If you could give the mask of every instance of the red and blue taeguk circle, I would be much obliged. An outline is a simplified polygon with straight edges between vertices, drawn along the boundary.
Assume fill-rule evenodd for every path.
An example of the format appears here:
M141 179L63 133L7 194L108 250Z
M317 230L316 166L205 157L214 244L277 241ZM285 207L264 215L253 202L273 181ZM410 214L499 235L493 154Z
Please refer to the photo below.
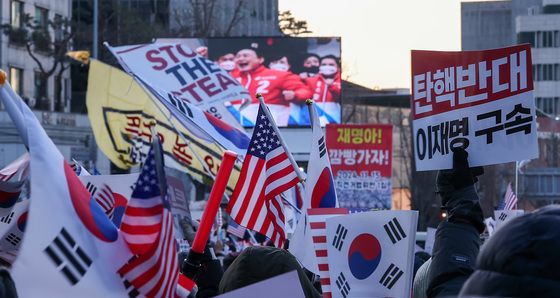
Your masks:
M377 238L371 234L363 233L354 238L351 244L348 253L348 265L353 276L357 279L362 280L368 278L377 268L380 262L382 253L380 244Z

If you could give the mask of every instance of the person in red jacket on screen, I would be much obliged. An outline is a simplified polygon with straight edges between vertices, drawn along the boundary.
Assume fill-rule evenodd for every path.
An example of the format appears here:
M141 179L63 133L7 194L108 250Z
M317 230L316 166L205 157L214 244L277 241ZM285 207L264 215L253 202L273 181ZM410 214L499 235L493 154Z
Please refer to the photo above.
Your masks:
M341 109L340 104L341 84L340 69L338 59L332 55L328 55L321 58L321 61L318 74L305 80L307 85L313 93L312 99L315 101L319 113L321 125L328 123L340 123Z
M236 69L232 71L231 75L239 81L249 92L253 96L248 103L231 102L240 109L241 116L246 119L241 123L247 123L247 119L253 124L257 114L259 102L254 96L258 93L262 94L278 126L287 126L290 113L290 102L303 102L311 96L311 92L298 76L290 72L278 70L270 69L264 66L264 58L257 48L245 48L238 51L235 58Z

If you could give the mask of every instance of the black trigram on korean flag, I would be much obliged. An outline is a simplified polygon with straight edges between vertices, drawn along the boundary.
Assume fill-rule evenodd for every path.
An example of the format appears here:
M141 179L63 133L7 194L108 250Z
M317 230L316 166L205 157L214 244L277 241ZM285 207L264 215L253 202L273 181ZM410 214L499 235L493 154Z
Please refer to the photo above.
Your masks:
M93 262L88 255L80 248L68 232L63 227L61 231L55 238L51 244L44 249L44 252L47 256L56 266L60 271L72 285L77 284L84 275Z
M507 214L505 213L501 213L499 217L500 220L503 221L507 218Z
M11 212L10 214L0 218L0 222L4 223L5 224L10 224L12 220L14 213L15 212Z
M404 272L401 270L395 265L391 263L391 264L387 269L379 281L379 283L389 289L391 289L400 278L403 274Z
M327 150L326 149L325 140L323 135L319 140L318 142L319 150L320 157L322 158L325 154Z
M348 230L340 224L339 224L336 231L335 236L333 239L332 245L338 250L340 251L343 245L344 240L347 234Z
M97 187L90 182L89 181L86 185L86 188L91 195L92 196L94 196L97 190Z
M131 298L135 298L139 296L140 294L136 288L126 279L124 279L123 282L125 288L128 294L128 297Z
M336 280L336 284L341 293L341 295L345 298L347 297L350 291L350 286L345 277L342 271Z
M21 240L22 239L13 233L10 233L5 239L4 237L5 241L6 241L11 244L15 247L18 245Z
M396 217L389 221L386 225L385 223L384 228L385 230L392 242L394 244L403 239L407 236L401 226Z

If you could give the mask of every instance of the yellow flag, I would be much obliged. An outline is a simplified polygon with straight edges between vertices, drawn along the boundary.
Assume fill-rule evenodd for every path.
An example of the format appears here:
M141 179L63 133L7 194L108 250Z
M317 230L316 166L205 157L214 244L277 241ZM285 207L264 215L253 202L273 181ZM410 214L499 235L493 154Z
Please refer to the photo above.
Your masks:
M86 105L87 103L88 114L97 143L106 156L116 165L121 168L126 169L143 161L149 150L152 136L150 128L155 125L155 129L162 142L165 158L166 166L174 167L185 171L198 181L211 183L212 180L205 170L202 163L215 175L220 164L223 150L217 145L198 138L192 134L177 121L169 121L169 112L163 107L161 111L154 101L129 75L115 68L101 62L92 59L90 65ZM228 190L232 192L239 175L239 167L236 167L229 181ZM173 125L180 130L189 143L185 142L181 136L174 130ZM198 160L196 154L202 162Z
M90 52L88 51L70 51L66 53L66 55L73 59L78 61L84 64L88 64L89 62L90 56Z

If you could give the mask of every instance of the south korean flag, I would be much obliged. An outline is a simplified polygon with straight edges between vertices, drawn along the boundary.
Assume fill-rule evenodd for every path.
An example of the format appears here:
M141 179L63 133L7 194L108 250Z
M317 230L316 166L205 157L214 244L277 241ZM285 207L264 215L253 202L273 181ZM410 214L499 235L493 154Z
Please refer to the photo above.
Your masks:
M418 211L372 211L330 218L326 220L329 269L331 279L332 297L409 297L411 292L415 238L418 216Z
M495 222L495 228L494 232L495 232L509 221L512 219L523 215L526 212L523 210L496 210L495 212L494 210Z

